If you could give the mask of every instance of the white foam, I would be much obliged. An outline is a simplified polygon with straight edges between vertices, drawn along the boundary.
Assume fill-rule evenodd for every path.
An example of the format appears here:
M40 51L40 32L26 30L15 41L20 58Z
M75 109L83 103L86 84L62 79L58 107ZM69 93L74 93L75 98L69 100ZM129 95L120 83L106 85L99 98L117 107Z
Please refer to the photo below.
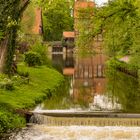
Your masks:
M22 132L18 135L12 139L9 140L139 140L140 138L140 127L115 127L111 126L105 127L85 126L65 126L55 127L53 126L49 127L45 125L35 125L35 126L26 132L22 133Z

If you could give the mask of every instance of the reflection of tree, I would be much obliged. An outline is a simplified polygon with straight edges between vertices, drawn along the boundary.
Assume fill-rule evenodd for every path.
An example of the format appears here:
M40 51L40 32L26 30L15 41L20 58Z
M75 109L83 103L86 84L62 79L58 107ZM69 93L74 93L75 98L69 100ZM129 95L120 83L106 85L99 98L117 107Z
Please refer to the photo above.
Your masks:
M70 79L71 81L70 77L67 78L66 76L65 81L61 86L59 86L56 90L55 88L53 92L52 90L49 94L48 92L47 95L48 97L44 103L44 109L66 109L70 108L71 104L72 104L71 99L69 93Z
M89 103L91 102L93 98L91 94L91 89L88 87L81 86L79 89L78 95L76 99L76 104L77 102L80 106L81 104L81 107L89 107Z
M131 76L124 73L118 71L112 68L110 68L107 73L108 81L108 90L111 95L112 96L113 96L116 101L116 98L121 105L123 111L128 112L140 112L140 102L139 104L140 98L140 94L139 83L138 79L135 78Z

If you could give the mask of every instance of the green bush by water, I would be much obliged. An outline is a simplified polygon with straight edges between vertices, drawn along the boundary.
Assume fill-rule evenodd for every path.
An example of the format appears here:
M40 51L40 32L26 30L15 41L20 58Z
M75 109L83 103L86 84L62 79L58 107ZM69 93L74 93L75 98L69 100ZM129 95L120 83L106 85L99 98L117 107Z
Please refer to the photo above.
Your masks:
M8 110L3 110L3 108L1 108L0 111L0 132L2 133L3 132L7 132L8 130L12 130L16 128L20 128L26 125L24 124L26 123L24 118L16 114L15 114L12 112L6 111Z
M30 51L31 52L27 52L25 55L25 61L28 65L28 66L32 67L30 66L38 66L42 64L41 59L41 58L38 53Z

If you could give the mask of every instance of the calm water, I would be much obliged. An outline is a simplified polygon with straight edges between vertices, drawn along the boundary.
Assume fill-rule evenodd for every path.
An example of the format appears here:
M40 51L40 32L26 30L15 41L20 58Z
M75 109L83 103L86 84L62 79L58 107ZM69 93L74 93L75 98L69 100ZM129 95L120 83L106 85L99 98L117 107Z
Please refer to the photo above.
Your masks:
M108 69L106 66L107 57L102 54L97 54L95 55L82 57L78 56L68 55L64 58L63 55L53 55L52 59L53 65L56 69L60 71L66 78L65 84L61 87L59 92L47 100L42 104L41 104L40 108L45 110L48 109L74 109L94 111L117 111L133 113L140 113L140 97L139 80L134 77L111 68Z
M114 70L116 69L107 68L105 64L107 60L106 56L102 54L97 54L95 55L82 57L78 56L68 55L65 57L61 55L56 55L52 56L53 66L60 72L64 75L66 80L64 84L58 90L56 94L55 92L52 96L48 96L47 100L37 107L36 110L40 111L45 110L53 110L57 111L64 110L70 111L69 110L95 111L102 112L102 111L121 112L136 113L140 113L140 92L139 80L131 76L121 72ZM140 127L132 127L110 126L103 127L91 126L79 126L81 125L73 126L49 126L45 124L36 125L26 128L19 132L12 135L8 140L140 140Z

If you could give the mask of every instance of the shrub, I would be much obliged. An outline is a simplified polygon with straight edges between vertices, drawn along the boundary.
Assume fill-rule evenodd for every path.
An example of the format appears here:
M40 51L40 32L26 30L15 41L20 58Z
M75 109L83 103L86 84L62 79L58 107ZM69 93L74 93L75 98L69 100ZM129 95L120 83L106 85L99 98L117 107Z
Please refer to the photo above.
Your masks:
M47 64L47 58L48 60L47 55L47 45L45 45L39 42L38 42L34 44L31 48L32 51L38 53L40 56L42 64Z
M18 73L20 76L28 78L29 76L29 72L19 71L18 72Z
M10 91L14 90L14 85L13 81L9 80L11 79L5 78L4 77L3 81L0 81L0 89L10 90Z
M10 82L5 83L5 88L6 90L10 90L10 91L14 90L14 85L12 81L8 81Z
M23 84L28 84L29 83L29 79L28 76L26 77L26 75L25 76L22 75L22 76L21 75L16 75L12 77L12 80L15 86L18 86ZM25 73L26 74L26 73Z
M126 63L122 61L120 61L117 59L111 59L107 61L107 65L109 69L110 67L113 68L117 68L115 69L120 68L124 68L128 70L136 70L139 68L129 63Z
M7 132L9 130L10 130L23 127L24 125L25 127L25 119L24 118L19 116L20 115L14 114L11 112L9 112L3 109L0 109L0 133Z
M32 67L30 66L37 66L42 64L40 56L38 53L30 51L30 52L25 53L25 61L28 65L28 66Z

